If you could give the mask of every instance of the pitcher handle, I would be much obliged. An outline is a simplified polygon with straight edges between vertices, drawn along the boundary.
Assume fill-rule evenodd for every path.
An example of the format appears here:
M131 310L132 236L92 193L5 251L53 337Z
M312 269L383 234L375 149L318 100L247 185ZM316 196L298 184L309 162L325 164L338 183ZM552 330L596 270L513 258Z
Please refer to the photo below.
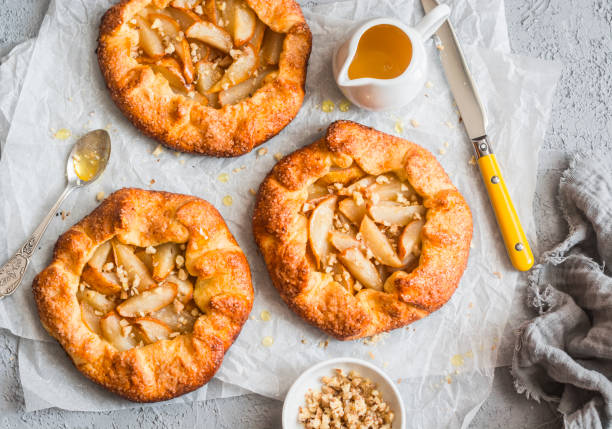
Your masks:
M421 36L425 40L429 39L434 33L448 18L450 14L450 8L446 4L442 4L437 6L424 16L422 20L416 25L415 29Z

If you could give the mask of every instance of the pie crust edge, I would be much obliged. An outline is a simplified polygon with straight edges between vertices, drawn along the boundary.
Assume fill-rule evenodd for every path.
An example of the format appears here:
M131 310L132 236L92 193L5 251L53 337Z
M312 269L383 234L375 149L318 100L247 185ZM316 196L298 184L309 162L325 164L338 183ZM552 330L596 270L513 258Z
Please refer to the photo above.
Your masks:
M472 216L467 204L435 157L427 150L411 142L350 121L335 121L327 130L325 137L285 157L270 172L259 189L254 212L253 230L256 241L262 252L273 283L288 306L305 320L338 339L347 340L369 336L401 327L420 319L437 310L451 298L467 265L472 234ZM376 175L402 168L411 185L422 198L428 211L422 234L422 247L418 267L409 273L402 272L389 278L392 284L393 293L365 290L354 296L349 294L337 283L323 281L312 257L308 252L308 228L306 218L299 213L307 197L306 186L326 173L332 163L344 168L349 167L353 161L368 174Z
M51 264L34 279L33 292L42 325L62 346L78 369L90 379L117 394L135 402L154 402L170 399L197 389L209 381L220 367L224 355L239 334L252 308L254 294L248 262L217 210L208 202L192 196L137 189L122 189L109 196L102 204L58 239ZM81 271L96 247L114 236L127 243L152 245L170 241L187 243L186 258L194 268L198 277L207 277L231 275L233 282L233 291L239 290L240 294L222 294L213 298L209 312L199 317L191 333L120 352L109 343L91 331L82 321L81 310L77 297ZM205 231L213 247L207 246L201 231ZM199 255L194 254L194 245L201 250Z

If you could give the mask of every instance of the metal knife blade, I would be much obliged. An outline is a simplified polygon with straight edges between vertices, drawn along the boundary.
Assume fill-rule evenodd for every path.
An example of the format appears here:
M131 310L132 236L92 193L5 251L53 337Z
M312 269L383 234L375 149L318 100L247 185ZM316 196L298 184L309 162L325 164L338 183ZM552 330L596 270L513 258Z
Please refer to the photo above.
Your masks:
M437 30L436 34L440 40L443 48L440 52L440 57L446 77L468 134L472 141L480 139L486 135L487 119L485 111L454 30L451 24L448 20ZM438 5L437 0L420 0L426 13Z

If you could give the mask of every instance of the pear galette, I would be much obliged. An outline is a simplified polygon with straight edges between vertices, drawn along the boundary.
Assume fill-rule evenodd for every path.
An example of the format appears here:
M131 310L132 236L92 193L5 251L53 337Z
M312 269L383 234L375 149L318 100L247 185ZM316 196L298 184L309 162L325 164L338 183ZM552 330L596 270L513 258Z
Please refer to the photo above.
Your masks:
M238 335L252 307L253 292L249 267L246 259L217 210L206 201L191 196L124 188L110 196L95 210L58 239L51 264L34 279L33 290L42 325L63 347L79 370L95 382L130 400L144 402L166 400L196 389L210 380L221 364L225 353Z
M416 144L352 122L338 121L330 125L324 138L282 159L273 169L259 189L254 215L254 235L263 254L273 282L287 304L304 319L339 339L354 339L401 327L419 319L440 308L453 294L466 267L472 234L472 220L469 207L432 154Z
M218 156L235 156L243 154L277 134L295 117L303 101L307 62L311 48L311 34L298 4L292 0L124 0L108 10L102 19L97 53L100 66L114 101L135 126L148 135L176 150Z

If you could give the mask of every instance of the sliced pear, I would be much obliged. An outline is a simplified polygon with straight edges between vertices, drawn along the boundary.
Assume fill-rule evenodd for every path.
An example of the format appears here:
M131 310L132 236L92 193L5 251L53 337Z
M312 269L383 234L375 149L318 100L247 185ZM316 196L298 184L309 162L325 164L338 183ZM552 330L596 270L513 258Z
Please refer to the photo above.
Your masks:
M398 257L406 264L412 259L414 246L420 244L421 238L421 232L422 228L425 223L425 219L418 219L420 220L415 220L409 223L404 229L398 240Z
M146 266L134 253L130 247L117 242L113 242L113 248L115 253L117 265L121 265L127 273L129 283L132 284L137 275L140 280L138 291L146 290L156 286L156 283L151 276Z
M257 17L253 10L242 0L238 0L234 2L233 9L233 22L232 33L235 46L239 47L250 41L253 36L254 35L257 23Z
M147 268L148 271L151 272L153 271L153 264L152 255L144 250L140 250L135 252L135 255L144 263Z
M341 264L338 263L334 265L334 276L335 280L339 282L348 292L352 294L354 290L355 281L353 277L345 267ZM336 280L336 275L339 275L341 277L340 281Z
M166 283L160 286L143 292L133 296L124 301L116 307L117 313L124 317L136 317L145 315L157 311L171 303L176 297L178 292L178 288L176 284L170 283Z
M257 68L257 58L251 46L250 45L246 45L234 61L226 70L221 80L216 83L211 89L211 92L216 92L227 89L248 79Z
M113 295L121 291L121 286L116 273L110 272L103 272L86 264L81 275L81 280L85 283L92 289L104 295Z
M88 303L84 301L81 301L80 304L82 316L82 320L87 327L93 332L98 335L101 335L100 320L101 318L95 314L95 309Z
M188 91L189 87L182 73L180 64L173 58L166 57L151 65L153 71L162 75L169 83L171 87L183 91Z
M196 63L196 68L198 75L196 87L199 92L204 95L223 77L223 71L217 64L207 61L203 60Z
M88 288L83 289L85 290L79 292L77 296L80 300L85 302L89 304L93 309L105 314L111 311L115 308L115 302L111 299L110 299L105 295Z
M389 223L393 225L397 225L404 226L411 222L417 214L421 217L425 215L426 210L424 206L420 205L407 206L388 201L382 201L375 205L371 205L368 209L370 215L377 223Z
M223 29L209 22L196 22L188 28L185 33L188 38L199 40L228 54L232 46L232 39L229 33Z
M139 45L147 56L154 59L160 58L165 55L165 49L158 33L152 29L146 20L137 14L135 18L137 22L137 26L139 35Z
M262 63L266 65L278 65L279 63L280 57L282 50L285 34L281 33L277 33L268 28L265 32L260 53Z
M260 20L257 17L254 32L249 42L253 47L256 53L259 53L261 48L266 28L266 25Z
M194 287L191 281L187 279L183 280L179 279L176 275L171 275L167 277L166 282L175 284L177 287L177 297L181 302L185 304L190 301L193 295Z
M231 34L234 24L234 0L217 0L218 20L218 25L223 28Z
M365 176L366 174L360 167L356 165L352 165L351 167L344 169L337 170L331 171L319 179L317 182L318 183L323 186L327 186L339 183L345 186Z
M111 244L108 240L98 247L88 261L88 265L100 271L108 259L108 256L112 248Z
M270 69L260 70L257 75L227 89L219 92L219 102L222 106L235 104L249 97L257 91L262 85L267 76L273 71Z
M137 328L140 335L147 344L151 344L163 340L167 340L172 332L172 330L162 321L149 317L132 319L132 324Z
M329 192L327 188L321 185L314 183L308 189L308 201L310 201L324 196L328 196Z
M396 200L398 195L401 194L405 197L411 196L411 192L407 185L404 185L395 178L390 178L389 183L374 183L367 188L365 192L367 197L370 199L377 199L381 201L388 200Z
M377 290L382 290L383 284L379 274L373 263L367 259L359 249L355 248L349 248L342 252L338 257L340 261L355 278L366 287Z
M129 335L121 325L121 319L115 312L111 312L100 320L100 326L103 337L110 343L120 351L124 351L136 347L137 341L134 335ZM128 335L124 335L125 332Z
M353 237L351 235L335 231L331 231L329 234L329 238L330 242L337 250L341 252L345 250L350 248L355 247L359 248L361 244Z
M310 217L309 224L309 242L318 268L322 267L322 261L329 251L330 247L328 236L333 226L333 219L337 200L337 196L331 196L324 199L313 211Z
M352 196L352 192L360 192L362 191L375 182L375 178L372 176L367 176L338 191L338 195L348 196Z
M186 39L183 38L179 41L173 42L175 47L175 52L181 61L183 78L187 85L193 83L195 70L193 64L190 47Z
M191 305L186 305L184 310L178 313L173 305L169 305L151 314L150 317L157 319L161 321L174 331L185 332L191 331L194 323L201 313L197 309L191 302ZM192 313L195 309L197 312L197 317Z
M366 215L366 209L365 205L358 206L353 199L349 198L341 200L338 206L340 212L349 219L352 223L356 225L360 225L364 216Z
M180 8L189 9L193 8L200 1L196 0L173 0L170 2L170 6Z
M203 21L197 14L186 8L175 7L171 7L166 9L169 15L176 19L180 25L182 29L188 28L194 24Z
M215 0L205 0L202 5L203 10L206 20L214 23L218 23L219 17L219 13L217 9L216 2Z
M164 280L174 270L176 257L179 253L180 249L177 243L164 243L156 248L157 250L152 256L152 261L153 269L152 276L155 281L160 282Z
M170 37L170 39L176 39L178 36L181 29L180 25L176 20L169 16L164 14L156 13L151 13L146 16L149 22L152 29L160 32L160 34Z
M373 220L369 216L365 216L362 221L360 228L360 232L364 240L366 247L370 249L375 258L382 264L398 268L403 266L402 262L399 258L383 232L378 228Z

